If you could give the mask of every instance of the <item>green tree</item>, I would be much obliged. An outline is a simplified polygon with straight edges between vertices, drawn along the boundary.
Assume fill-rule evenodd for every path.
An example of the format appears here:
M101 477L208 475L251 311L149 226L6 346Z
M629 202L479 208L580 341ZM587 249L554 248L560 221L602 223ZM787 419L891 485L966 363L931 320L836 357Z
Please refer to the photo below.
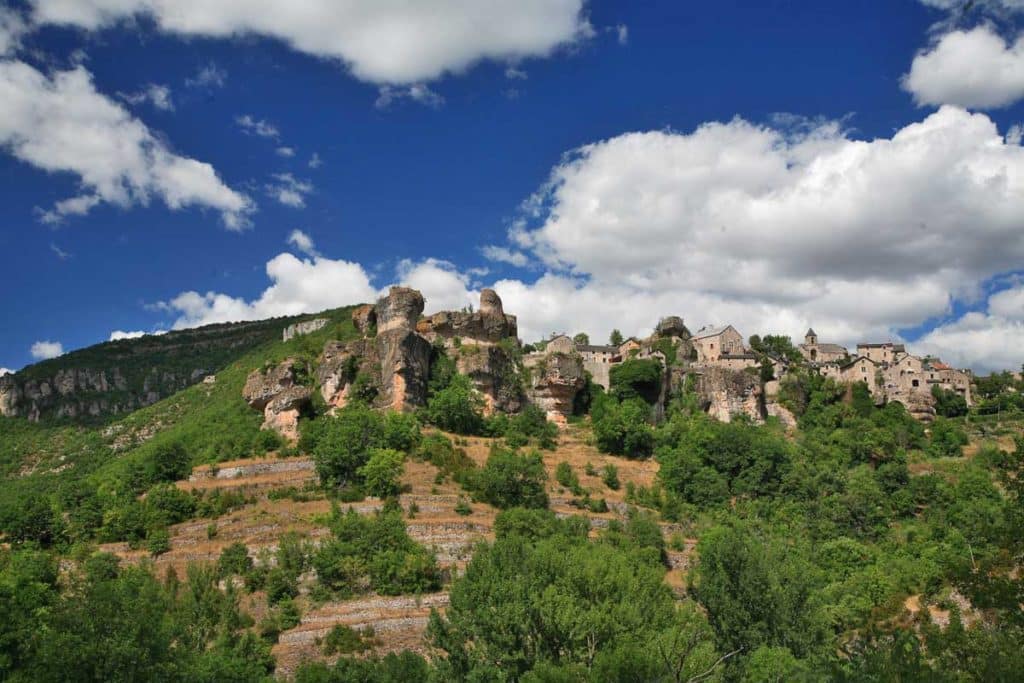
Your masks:
M621 345L624 341L623 334L617 329L613 329L610 334L609 339L609 344L613 346L617 346Z
M429 400L426 410L427 419L442 430L463 434L479 434L484 426L483 411L483 400L474 389L468 377L461 375L454 375L446 388L438 392Z
M435 645L447 652L448 657L439 661L440 675L445 680L492 680L498 676L514 680L662 680L680 670L689 677L708 672L718 659L710 629L701 614L687 603L679 607L662 578L663 569L646 554L603 543L588 543L584 537L556 534L536 540L506 531L494 544L478 549L462 578L452 586L451 604L443 618L434 612L428 632Z
M664 372L660 361L653 359L630 359L610 368L610 390L613 396L622 401L639 398L650 404L656 403L660 397Z
M503 509L514 507L545 508L548 504L548 497L545 488L547 477L541 456L537 452L522 455L510 450L495 446L490 453L485 466L475 473L472 484L475 497L481 501Z
M391 449L372 449L367 463L360 468L359 473L363 478L367 493L382 498L399 495L401 488L400 478L404 469L404 456L401 452Z
M589 335L581 332L574 335L573 339L574 343L578 346L586 346L590 344Z
M369 459L371 450L387 446L383 416L359 402L347 405L337 413L336 417L324 417L310 422L303 430L299 446L313 456L317 472L323 485L340 486L360 481L358 471Z
M621 403L612 398L602 395L592 411L593 431L598 448L604 452L635 458L649 457L654 445L654 429L648 422L650 407L640 399L632 399Z

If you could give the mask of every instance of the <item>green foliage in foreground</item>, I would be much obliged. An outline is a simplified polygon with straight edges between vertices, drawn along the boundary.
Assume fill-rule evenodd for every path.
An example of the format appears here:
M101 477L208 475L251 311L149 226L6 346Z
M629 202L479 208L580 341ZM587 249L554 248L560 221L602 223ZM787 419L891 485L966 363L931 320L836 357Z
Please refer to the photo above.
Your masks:
M147 567L119 568L115 557L97 554L76 564L65 587L58 583L54 559L34 551L1 552L0 560L0 678L15 681L128 681L151 680L176 681L267 681L274 667L268 644L244 629L253 623L238 607L238 599L232 590L222 591L216 587L216 573L207 568L191 567L185 580L158 581Z

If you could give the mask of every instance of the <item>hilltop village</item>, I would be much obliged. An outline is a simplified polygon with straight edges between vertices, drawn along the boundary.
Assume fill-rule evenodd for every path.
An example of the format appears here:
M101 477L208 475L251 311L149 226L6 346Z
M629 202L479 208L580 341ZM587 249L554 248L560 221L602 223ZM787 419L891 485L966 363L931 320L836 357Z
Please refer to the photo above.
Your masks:
M632 360L653 361L661 368L654 409L662 412L669 397L688 387L708 413L725 422L740 413L759 423L772 416L791 426L796 420L779 396L787 376L798 371L818 374L848 387L864 382L877 405L898 400L919 420L929 421L935 417L933 387L956 393L971 405L971 372L952 368L936 358L914 356L901 344L886 342L858 344L854 353L840 345L820 341L812 328L807 331L802 344L794 346L784 336L785 353L766 346L757 336L746 340L733 325L703 327L692 334L680 316L668 316L659 321L652 335L644 339L626 338L616 344L592 345L586 335L557 334L540 342L524 345L518 337L517 317L505 313L500 297L491 289L483 289L478 310L444 311L424 316L425 300L420 291L394 286L386 297L356 309L352 320L363 337L346 343L328 342L317 362L317 386L323 401L332 408L344 407L354 396L370 396L374 407L408 411L425 406L431 374L438 362L451 363L453 370L468 377L483 400L485 414L518 412L527 404L537 405L551 421L564 425L577 408L578 399L591 385L610 391L614 369ZM296 438L299 415L313 398L313 389L294 380L301 371L299 362L289 359L274 369L253 371L243 393L250 406L265 413L265 425L290 439ZM283 331L285 341L322 328L325 321L316 319L290 326Z

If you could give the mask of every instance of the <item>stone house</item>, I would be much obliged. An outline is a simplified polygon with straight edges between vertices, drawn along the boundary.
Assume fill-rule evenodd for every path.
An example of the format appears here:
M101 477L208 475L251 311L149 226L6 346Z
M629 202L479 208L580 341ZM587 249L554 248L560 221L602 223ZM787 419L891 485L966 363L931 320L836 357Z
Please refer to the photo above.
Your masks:
M857 355L866 357L878 364L891 364L895 362L897 357L906 353L905 345L901 344L895 344L891 342L886 342L882 343L859 343L857 346Z
M798 349L806 360L812 363L837 363L841 362L849 356L848 352L846 348L837 344L825 343L819 343L817 334L814 332L813 328L809 328L804 339L804 343L799 345Z
M592 377L592 381L601 386L607 391L610 386L610 368L614 365L622 362L622 356L618 347L612 346L587 345L578 347L578 352L582 358L584 370L590 373Z
M821 365L819 369L820 374L840 383L849 384L860 382L865 382L874 396L882 392L877 382L878 363L866 356L858 356L845 363L829 363Z
M720 359L722 355L746 354L746 350L743 344L743 337L731 324L720 327L704 327L697 331L692 338L692 342L697 353L697 364L709 364L714 363Z
M929 386L936 385L945 390L953 391L964 397L968 405L973 405L971 390L971 383L972 379L969 373L954 368L937 360L930 360L924 367L927 377L926 381Z
M562 335L557 335L550 339L545 347L545 353L575 353L577 350L576 345L573 339L564 334Z
M631 337L618 346L618 352L623 359L630 357L631 352L641 350L641 344L636 338Z

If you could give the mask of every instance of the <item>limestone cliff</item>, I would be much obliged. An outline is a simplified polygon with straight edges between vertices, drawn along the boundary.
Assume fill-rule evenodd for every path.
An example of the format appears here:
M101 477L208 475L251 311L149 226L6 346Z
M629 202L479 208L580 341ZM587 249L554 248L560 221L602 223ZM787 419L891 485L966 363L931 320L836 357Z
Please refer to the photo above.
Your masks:
M762 393L760 381L757 375L743 371L737 371L716 367L707 367L694 374L695 380L694 386L702 406L709 415L723 422L729 422L734 415L744 415L759 424L764 421L764 413L762 409Z

